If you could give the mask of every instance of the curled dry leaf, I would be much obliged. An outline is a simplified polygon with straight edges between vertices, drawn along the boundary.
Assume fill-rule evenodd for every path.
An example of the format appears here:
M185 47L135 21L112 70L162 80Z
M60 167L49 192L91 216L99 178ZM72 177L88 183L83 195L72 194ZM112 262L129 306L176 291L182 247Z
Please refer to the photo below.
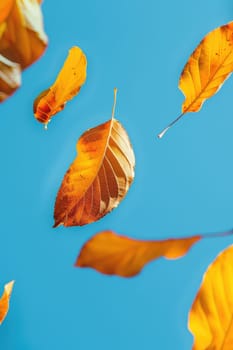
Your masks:
M222 252L208 268L204 275L202 283L190 311L189 318L189 328L194 337L193 350L232 350L233 338L233 245Z
M14 283L14 281L12 281L10 282L4 286L4 291L2 296L0 299L0 324L3 322L8 312L9 308L9 302L13 287Z
M185 96L186 98L182 106L182 114L165 128L158 136L160 139L166 133L169 128L173 125L187 112L196 112L200 110L204 101L214 95L233 71L233 22L231 22L215 29L206 35L191 55L180 76L179 87Z
M47 45L47 37L44 31L42 16L40 5L37 0L13 0L8 1L4 0L0 7L2 11L0 17L0 54L12 61L20 64L22 69L23 69L30 65L42 55Z
M80 90L86 79L86 73L87 61L85 55L79 47L72 47L69 52L68 56L54 84L48 89L44 91L35 99L33 108L34 110L34 115L37 120L47 125L53 115L54 115L63 109L67 101L73 98Z
M113 118L111 120L87 131L78 139L77 148L78 156L68 170L64 178L56 199L54 215L55 222L54 227L61 225L68 226L83 225L97 221L116 207L125 196L133 180L134 176L135 157L127 133L118 121Z
M119 235L111 231L104 231L95 235L84 245L76 262L75 265L79 267L90 267L104 274L111 275L116 275L124 277L132 277L138 274L142 270L145 265L154 260L163 257L170 259L174 259L179 258L186 254L192 246L201 239L201 236L195 236L186 238L162 240L138 240Z
M21 70L19 65L13 62L12 62L1 55L0 56L0 102L4 101L7 98L14 93L14 92L21 84Z

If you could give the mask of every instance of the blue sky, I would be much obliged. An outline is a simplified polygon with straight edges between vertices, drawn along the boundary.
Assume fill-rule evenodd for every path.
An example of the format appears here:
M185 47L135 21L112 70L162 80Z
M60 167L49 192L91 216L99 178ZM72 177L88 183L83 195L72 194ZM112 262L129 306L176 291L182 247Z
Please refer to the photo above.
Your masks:
M177 237L209 232L223 231L232 227L233 169L232 155L233 143L233 110L232 106L233 77L229 78L218 94L205 103L200 113L186 115L161 141L155 137L158 132L180 114L183 97L177 86L180 73L190 54L207 32L233 19L233 5L231 0L162 1L146 0L110 0L62 1L56 4L45 0L42 7L49 45L44 57L24 72L22 88L1 106L1 227L0 286L15 278L10 311L0 330L0 344L2 350L75 350L79 349L92 350L191 349L192 338L187 329L188 312L199 286L203 273L209 264L222 249L232 243L232 237L202 241L196 245L185 258L175 261L160 260L147 266L140 275L132 279L104 276L92 270L74 268L73 264L83 243L95 233L107 229L136 238L162 238ZM117 209L98 222L84 227L62 228L52 229L54 201L64 174L76 155L76 142L84 131L108 120L111 116L114 86L118 88L116 116L126 129L133 145L136 157L136 173L135 180L127 196ZM72 45L79 45L88 57L88 78L80 93L50 124L47 133L33 117L32 104L35 97L53 82L69 50Z

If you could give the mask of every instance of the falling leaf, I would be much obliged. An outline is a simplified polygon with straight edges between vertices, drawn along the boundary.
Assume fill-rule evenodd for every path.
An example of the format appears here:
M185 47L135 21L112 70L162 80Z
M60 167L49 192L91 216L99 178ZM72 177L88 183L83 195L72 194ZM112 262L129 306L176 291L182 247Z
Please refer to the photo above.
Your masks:
M189 316L189 328L194 337L193 350L232 350L233 338L233 244L223 251L209 267L204 275L202 283L192 306Z
M0 15L1 22L0 23L0 54L12 61L20 64L22 69L23 69L30 65L42 55L47 45L47 37L43 29L43 23L40 5L37 0L14 0L12 6L12 1L8 2L5 0L1 5L0 10L3 6L4 13Z
M188 112L198 112L201 108L206 99L207 99L214 95L233 71L233 22L231 22L215 29L206 35L191 55L180 76L179 87L186 98L182 106L182 114L165 128L158 136L160 138L180 119Z
M38 121L43 123L47 125L53 115L54 115L63 109L67 101L73 98L80 90L86 79L86 69L87 63L85 55L79 47L72 47L69 52L68 56L54 84L48 89L44 91L35 99L34 104L34 113L35 117Z
M83 225L97 221L116 207L125 196L133 180L134 176L135 157L127 134L120 123L114 119L115 102L114 103L112 119L94 128L90 129L83 134L78 141L77 146L78 156L70 167L65 176L57 196L54 215L55 221L54 227L61 225L68 226ZM115 93L115 100L116 102L116 91Z
M9 308L9 302L13 287L14 283L14 281L12 281L10 282L4 286L4 291L2 296L0 299L0 324L3 322L8 312Z
M131 277L137 275L142 270L145 265L154 260L163 257L170 259L174 259L179 258L185 255L193 245L201 239L201 236L195 236L186 238L162 240L138 240L119 235L111 231L104 231L97 234L93 237L84 245L76 262L75 265L79 267L91 267L102 273L109 275L116 275L124 277Z
M12 62L1 55L0 56L0 102L2 102L7 98L14 93L17 88L21 85L21 70L19 65L15 63Z

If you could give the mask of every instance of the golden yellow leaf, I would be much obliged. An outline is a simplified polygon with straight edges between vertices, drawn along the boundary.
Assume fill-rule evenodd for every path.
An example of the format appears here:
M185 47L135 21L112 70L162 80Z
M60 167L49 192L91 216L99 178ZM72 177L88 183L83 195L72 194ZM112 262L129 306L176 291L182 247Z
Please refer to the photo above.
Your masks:
M186 238L162 240L138 240L119 235L111 231L103 231L92 237L82 248L79 256L76 261L75 265L79 267L90 267L102 273L109 275L116 275L124 277L131 277L137 275L142 270L145 265L154 260L163 257L170 259L174 259L179 258L186 254L193 245L201 239L201 236L195 236Z
M120 123L112 117L109 121L85 132L78 141L77 146L78 156L68 170L64 178L56 199L54 215L55 222L54 227L61 225L67 226L84 225L98 220L115 208L125 196L133 180L134 176L135 157L127 134ZM115 102L114 102L113 115L114 115Z
M0 324L3 322L8 312L9 308L9 302L13 287L14 283L14 281L12 281L5 285L3 294L1 298L0 299Z
M14 92L21 84L21 70L19 65L15 63L12 62L1 55L0 56L0 102L2 102L7 98L14 93Z
M7 16L1 16L2 20L0 23L0 54L12 61L20 64L23 69L30 65L42 55L47 45L47 37L44 31L42 16L40 5L37 0L15 0Z
M233 71L233 22L231 22L215 29L206 35L191 55L181 74L179 84L180 89L186 97L182 107L182 114L174 121L167 126L158 136L160 139L166 133L169 128L173 125L187 112L196 112L200 110L204 101L214 95Z
M63 109L67 101L73 98L80 90L86 79L86 71L87 61L85 55L79 47L72 47L69 52L68 56L54 84L48 89L44 91L35 99L33 108L34 110L34 115L37 120L47 125L53 115L54 115Z

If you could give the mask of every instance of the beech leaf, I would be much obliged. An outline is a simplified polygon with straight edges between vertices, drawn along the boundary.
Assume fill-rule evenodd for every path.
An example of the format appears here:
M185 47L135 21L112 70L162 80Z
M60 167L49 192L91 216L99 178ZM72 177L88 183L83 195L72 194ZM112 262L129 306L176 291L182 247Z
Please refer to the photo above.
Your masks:
M12 291L14 283L14 281L12 281L8 283L4 286L4 291L2 296L0 299L0 324L3 322L8 312L9 308L9 304L10 298Z
M205 100L213 96L220 88L226 79L229 77L233 70L233 22L231 22L215 29L206 35L191 55L181 74L179 82L179 87L185 97L182 107L182 114L165 128L158 136L160 138L180 119L188 112L198 112L201 108Z
M133 150L126 132L120 123L114 118L114 114L116 99L116 89L115 95L112 119L94 128L90 129L83 134L78 141L77 146L78 156L68 170L64 178L56 199L54 215L55 222L54 227L61 225L68 226L83 225L97 221L118 205L125 196L134 178L134 173L135 159Z
M1 55L0 56L0 102L2 102L7 98L14 93L17 88L21 85L21 70L19 65L13 62L12 62Z
M50 121L51 117L63 109L67 101L73 98L80 91L81 87L85 82L86 78L86 71L87 61L85 55L79 47L72 47L69 52L68 56L54 84L50 88L45 90L35 99L33 108L35 117L39 122L44 123L46 127L49 121Z

